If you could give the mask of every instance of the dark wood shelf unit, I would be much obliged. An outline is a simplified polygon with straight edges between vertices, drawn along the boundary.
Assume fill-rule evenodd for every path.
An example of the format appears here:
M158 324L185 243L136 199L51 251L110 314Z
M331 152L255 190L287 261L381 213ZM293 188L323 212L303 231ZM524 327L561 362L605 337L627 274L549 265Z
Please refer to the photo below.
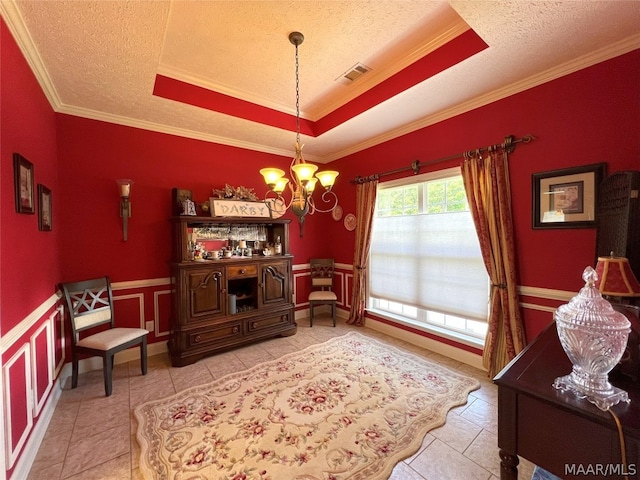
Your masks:
M275 336L288 336L297 333L292 292L292 268L293 256L289 254L289 220L277 219L236 219L180 216L170 218L173 226L174 257L171 264L174 287L170 337L168 345L173 366L185 366L218 352ZM226 225L265 225L269 242L274 242L280 236L283 248L283 255L222 258L217 260L189 261L189 244L193 228ZM235 295L236 314L230 310L229 295Z

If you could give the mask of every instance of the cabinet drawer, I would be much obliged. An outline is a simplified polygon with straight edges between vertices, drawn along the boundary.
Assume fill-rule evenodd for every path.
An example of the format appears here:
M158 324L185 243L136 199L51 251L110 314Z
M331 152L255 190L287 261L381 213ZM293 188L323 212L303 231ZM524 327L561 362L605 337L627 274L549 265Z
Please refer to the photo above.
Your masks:
M257 264L248 264L250 265L234 266L227 266L227 274L228 278L257 277Z
M189 332L187 339L187 346L190 347L202 346L222 340L234 337L240 337L242 334L242 327L240 322L220 324L214 328L210 328Z
M280 326L291 323L291 316L289 311L286 311L275 314L267 315L249 319L247 319L247 331L250 333L271 328Z

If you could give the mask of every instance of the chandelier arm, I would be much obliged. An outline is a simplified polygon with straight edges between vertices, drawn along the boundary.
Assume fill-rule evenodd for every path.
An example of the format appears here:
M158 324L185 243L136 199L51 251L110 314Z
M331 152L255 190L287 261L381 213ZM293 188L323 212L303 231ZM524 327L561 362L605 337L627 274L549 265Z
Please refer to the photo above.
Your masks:
M315 203L313 198L310 194L308 197L308 202L309 208L308 215L313 215L316 211Z
M319 209L313 202L314 210L321 213L326 213L330 212L334 210L338 204L338 198L336 194L331 190L326 190L328 191L323 192L321 196L322 202L325 204L332 204L330 208L326 209Z
M287 203L282 195L277 193L270 190L265 193L264 202L269 210L283 215L290 207L293 199L293 195L288 203ZM277 205L283 205L282 207L274 208Z

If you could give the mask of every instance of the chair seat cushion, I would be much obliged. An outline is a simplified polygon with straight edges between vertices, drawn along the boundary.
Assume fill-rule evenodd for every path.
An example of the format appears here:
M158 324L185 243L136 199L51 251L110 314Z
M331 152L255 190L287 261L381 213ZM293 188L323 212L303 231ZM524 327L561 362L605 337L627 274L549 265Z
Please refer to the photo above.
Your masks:
M106 351L133 340L147 335L149 331L145 329L135 328L121 328L117 327L94 334L80 340L76 345L80 347Z
M309 301L336 301L337 297L335 293L331 291L312 291L309 296Z

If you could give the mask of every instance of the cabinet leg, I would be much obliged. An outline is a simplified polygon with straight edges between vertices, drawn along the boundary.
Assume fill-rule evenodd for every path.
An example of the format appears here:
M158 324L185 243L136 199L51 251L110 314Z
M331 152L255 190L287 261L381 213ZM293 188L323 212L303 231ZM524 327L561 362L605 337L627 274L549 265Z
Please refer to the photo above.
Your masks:
M517 455L513 455L501 449L499 453L501 459L500 472L500 480L517 480L518 476L518 471L517 467L519 463L519 459Z

